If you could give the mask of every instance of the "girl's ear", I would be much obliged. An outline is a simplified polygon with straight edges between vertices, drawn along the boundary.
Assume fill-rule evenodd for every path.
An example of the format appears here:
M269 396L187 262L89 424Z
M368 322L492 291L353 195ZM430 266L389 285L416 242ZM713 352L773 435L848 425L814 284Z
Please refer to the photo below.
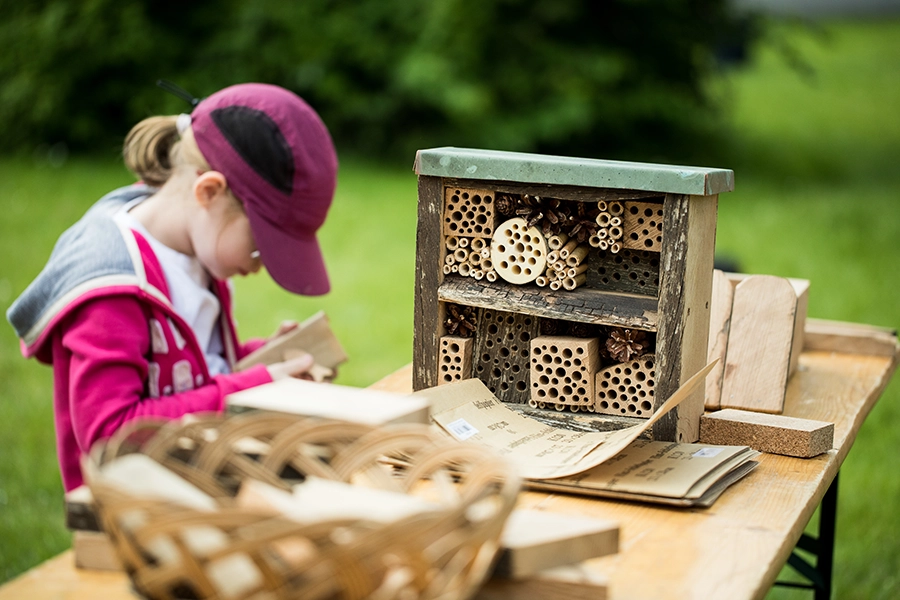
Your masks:
M223 174L217 171L206 171L198 176L194 183L193 188L194 196L202 208L209 208L218 197L222 196L227 189L227 182Z

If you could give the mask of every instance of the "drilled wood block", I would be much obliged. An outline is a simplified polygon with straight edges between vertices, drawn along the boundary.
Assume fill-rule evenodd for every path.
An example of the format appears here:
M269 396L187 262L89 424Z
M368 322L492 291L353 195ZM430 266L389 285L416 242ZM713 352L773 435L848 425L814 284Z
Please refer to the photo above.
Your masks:
M474 376L482 380L495 396L502 401L512 403L527 403L530 397L529 384L530 341L539 335L539 317L488 309L483 309L478 316L478 325L475 337Z
M814 457L833 448L834 423L733 409L726 409L720 411L706 414L701 419L700 425L701 429L700 442L705 444L724 445L747 445L758 451L803 458Z
M529 404L535 408L555 407L558 411L568 408L574 412L583 410L591 412L594 406L594 375L600 366L599 343L598 338L583 338L564 336L542 336L531 340L531 397Z
M660 253L643 250L635 250L626 248L617 253L597 249L590 252L586 260L588 267L585 272L587 276L586 287L596 289L631 293L654 297L658 296L660 277Z
M548 250L546 240L538 227L529 227L523 218L513 218L502 223L497 229L492 238L490 256L494 268L500 277L511 283L522 284L532 282L543 273L547 266Z
M662 245L663 211L663 203L633 202L626 202L623 217L624 236L622 242L624 248L660 252Z
M444 384L472 377L472 355L474 344L474 339L457 336L443 336L441 340L439 372L439 384Z
M596 374L596 396L595 413L648 418L652 414L656 377L656 355L647 354L623 363L604 368Z
M445 199L443 217L443 231L445 236L491 237L494 232L495 219L494 214L494 192L490 190L447 187L444 191Z

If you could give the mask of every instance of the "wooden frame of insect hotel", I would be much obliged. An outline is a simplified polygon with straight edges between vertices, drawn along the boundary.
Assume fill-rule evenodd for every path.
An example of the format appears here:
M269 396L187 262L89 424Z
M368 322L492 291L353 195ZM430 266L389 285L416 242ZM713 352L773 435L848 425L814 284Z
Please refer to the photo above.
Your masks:
M612 415L645 418L706 364L718 194L733 190L733 171L454 148L435 148L417 152L418 208L413 374L414 390L471 377L480 378L499 399L533 413L576 415L580 418ZM704 406L703 385L653 427L654 439L691 442L697 440Z

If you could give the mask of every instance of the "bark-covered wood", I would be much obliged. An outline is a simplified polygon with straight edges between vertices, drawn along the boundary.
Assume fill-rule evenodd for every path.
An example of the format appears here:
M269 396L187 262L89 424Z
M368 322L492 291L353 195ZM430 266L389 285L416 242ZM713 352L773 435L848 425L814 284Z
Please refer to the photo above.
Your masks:
M444 250L442 231L443 187L441 178L424 176L418 178L418 214L416 251L416 287L414 299L413 366L413 389L418 390L437 385L437 372L440 331L442 314L436 291L443 281L442 267Z
M540 335L540 319L531 315L511 313L493 309L481 309L479 313L475 341L473 375L481 380L499 400L516 404L526 403L530 397L529 376L531 340Z
M658 192L635 190L614 189L559 185L523 183L504 181L472 180L468 179L445 178L444 180L448 186L465 187L484 189L490 189L496 192L516 194L526 194L568 200L572 200L585 202L610 201L661 199L664 195Z
M662 244L660 276L659 312L666 317L661 318L657 335L657 383L654 410L660 406L691 376L705 366L708 348L709 314L715 239L717 196L689 196L668 194L664 203L664 226ZM703 412L704 400L704 385L659 420L653 427L653 439L683 442L695 442L699 436L699 419Z
M523 313L542 317L655 331L659 316L656 299L634 295L579 288L572 291L563 290L553 291L533 285L515 285L499 281L491 283L453 276L447 276L437 292L440 300L484 308Z

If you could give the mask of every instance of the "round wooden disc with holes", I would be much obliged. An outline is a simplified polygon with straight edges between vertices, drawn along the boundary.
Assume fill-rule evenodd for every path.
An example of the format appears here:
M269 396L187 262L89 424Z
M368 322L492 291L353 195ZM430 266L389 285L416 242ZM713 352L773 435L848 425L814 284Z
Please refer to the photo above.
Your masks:
M547 264L547 241L537 227L528 227L527 222L521 218L514 218L506 221L499 226L492 237L491 246L491 258L494 268L500 277L511 283L518 284L525 284L533 281L543 273Z

